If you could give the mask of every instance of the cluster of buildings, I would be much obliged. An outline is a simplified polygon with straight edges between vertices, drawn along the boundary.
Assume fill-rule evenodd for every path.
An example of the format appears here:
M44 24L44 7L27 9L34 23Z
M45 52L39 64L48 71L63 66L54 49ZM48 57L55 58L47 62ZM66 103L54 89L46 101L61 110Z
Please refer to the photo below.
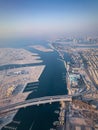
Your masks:
M98 38L95 38L88 36L84 38L74 38L73 41L74 43L79 44L96 44L98 42Z
M97 43L98 43L98 38L96 37L88 36L84 36L86 37L82 36L80 36L82 37L78 36L64 37L66 36L58 38L54 41L57 43L67 43L80 44L89 44L93 45Z
M59 126L58 129L59 130L98 130L98 50L96 46L92 46L96 43L98 43L98 39L88 37L85 39L75 39L71 41L72 42L71 44L67 45L67 43L63 41L62 43L60 40L60 39L55 43L52 44L55 49L59 52L60 56L64 61L66 69L66 80L68 92L69 95L73 95L73 97L72 102L66 103L65 104L65 120L64 124ZM70 56L70 60L67 60L67 62L65 56L64 58L64 53L66 53ZM77 44L78 45L79 43L85 47L79 47L74 46ZM78 95L80 92L80 96L74 96L77 94ZM89 43L90 47L86 47ZM70 42L70 40L66 42Z
M73 61L73 62L68 63L70 62L66 63L67 64L66 67L67 71L66 80L69 91L69 94L74 94L79 93L85 90L86 87L83 77L81 73L80 63L76 63L78 62L77 59L75 63L75 57Z
M87 67L87 72L89 75L91 79L97 87L98 85L98 49L96 48L92 49L86 49L81 52L81 54L83 58L86 69Z
M95 109L90 105L87 105L89 104L83 102L79 100L73 100L72 103L69 104L68 109L66 109L65 118L66 116L65 126L65 130L98 130L98 111Z

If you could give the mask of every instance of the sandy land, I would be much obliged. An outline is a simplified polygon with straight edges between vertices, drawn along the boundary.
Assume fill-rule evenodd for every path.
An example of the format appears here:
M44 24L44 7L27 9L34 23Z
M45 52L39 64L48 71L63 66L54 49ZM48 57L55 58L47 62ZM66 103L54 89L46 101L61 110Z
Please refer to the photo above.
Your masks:
M31 92L22 93L24 89L25 88L27 83L33 82L37 82L45 67L43 64L42 66L26 67L19 68L15 69L11 69L6 72L8 73L3 72L5 71L0 71L0 82L1 80L0 93L1 93L0 96L1 100L0 98L0 106L5 106L10 103L11 104L19 102L24 101ZM17 112L16 110L14 113L10 113L10 111L6 116L6 114L0 118L1 121L3 122L0 127L1 128L12 121L14 117ZM10 86L13 86L14 87L13 91L15 89L17 85L19 85L20 83L21 87L19 90L18 94L16 95L14 95L10 94L9 97L6 98L7 94L7 92ZM21 74L17 75L19 74L15 75L13 76L13 73L14 71L15 73L16 74L16 72L21 72L22 70L26 70L24 71L29 73L25 74ZM8 75L11 73L12 75Z
M35 63L39 63L43 61L41 59L40 61L40 56L36 53L32 53L24 49L20 49L10 48L0 48L0 66L4 65L13 64L24 64Z
M39 45L33 45L35 46L30 46L37 50L44 52L52 52L53 50L54 49L43 47L45 46Z
M3 69L3 71L0 71L0 78L1 84L0 89L1 95L0 93L0 98L2 98L6 97L7 93L9 87L12 86L13 86L15 89L17 85L22 85L23 87L23 85L28 83L30 82L34 82L38 81L39 78L45 67L44 65L40 66L26 67L11 69L6 71L6 73ZM25 73L21 74L22 70L23 72Z
M10 104L22 101L26 99L27 97L32 91L27 92L23 93L24 88L26 87L27 83L34 82L40 81L39 80L40 76L42 73L45 67L45 65L40 65L38 66L29 66L18 68L10 68L6 70L1 70L0 73L0 106L5 106L10 103ZM43 62L40 58L40 56L36 53L32 53L24 49L6 48L0 48L0 66L4 65L15 64L26 64L35 63L39 63ZM15 115L17 111L13 113L8 113L4 115L0 118L0 121L2 121L2 124L0 124L0 129L5 125L12 121L14 116ZM14 90L18 93L14 95L13 93ZM18 86L18 90L17 88Z

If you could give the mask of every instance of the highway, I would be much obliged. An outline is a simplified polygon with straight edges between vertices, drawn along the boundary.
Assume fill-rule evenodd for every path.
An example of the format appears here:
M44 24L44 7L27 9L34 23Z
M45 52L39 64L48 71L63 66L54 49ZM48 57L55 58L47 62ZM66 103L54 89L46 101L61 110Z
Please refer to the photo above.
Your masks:
M20 102L13 104L8 105L3 107L0 107L0 114L10 111L12 111L18 109L23 108L28 106L37 105L43 104L50 103L50 104L54 102L67 101L72 101L72 96L68 95L58 95L56 96L50 96L42 97L38 98L30 99Z

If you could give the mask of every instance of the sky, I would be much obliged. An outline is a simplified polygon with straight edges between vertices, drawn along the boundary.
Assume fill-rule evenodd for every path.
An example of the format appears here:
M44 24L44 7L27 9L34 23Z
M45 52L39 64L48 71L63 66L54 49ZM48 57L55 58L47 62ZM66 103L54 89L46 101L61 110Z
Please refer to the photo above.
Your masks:
M59 33L63 33L63 32L67 33L73 32L92 31L96 31L98 28L98 0L0 0L0 36L1 38L12 37L26 37L30 36L30 37L34 36L47 35Z

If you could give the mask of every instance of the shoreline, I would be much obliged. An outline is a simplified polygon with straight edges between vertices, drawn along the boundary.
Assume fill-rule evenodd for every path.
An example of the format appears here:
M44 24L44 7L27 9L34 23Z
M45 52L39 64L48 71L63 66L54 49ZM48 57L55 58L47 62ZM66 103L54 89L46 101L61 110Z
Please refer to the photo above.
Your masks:
M65 67L66 73L66 77L67 75L67 68L66 61L64 59L64 55L62 55L62 53L56 49L54 48L52 44L49 44L51 48L55 50L59 55L61 57L61 61L62 61ZM71 95L71 91L69 87L68 86L67 78L65 79L66 81L66 85L68 93L68 95Z

